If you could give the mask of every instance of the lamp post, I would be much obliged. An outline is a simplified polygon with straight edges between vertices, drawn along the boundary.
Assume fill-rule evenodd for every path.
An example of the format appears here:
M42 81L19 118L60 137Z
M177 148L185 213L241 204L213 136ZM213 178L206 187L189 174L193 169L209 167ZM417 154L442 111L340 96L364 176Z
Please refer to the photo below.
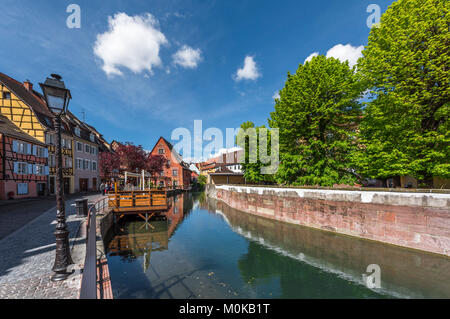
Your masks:
M56 147L55 151L56 161L56 183L57 221L55 233L56 241L56 250L55 261L52 270L56 273L51 277L52 281L58 281L65 280L71 274L67 272L67 267L73 263L70 253L69 240L69 232L67 228L65 212L64 194L62 186L63 182L62 161L61 136L61 116L66 112L71 96L70 91L65 86L63 81L61 81L62 77L56 74L52 74L51 77L46 79L45 83L40 83L47 104L54 116L53 121L56 134Z

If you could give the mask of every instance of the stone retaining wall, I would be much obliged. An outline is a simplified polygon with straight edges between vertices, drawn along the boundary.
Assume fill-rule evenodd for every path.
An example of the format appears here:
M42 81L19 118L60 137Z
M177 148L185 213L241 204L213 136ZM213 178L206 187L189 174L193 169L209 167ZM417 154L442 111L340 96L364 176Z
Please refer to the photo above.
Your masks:
M209 196L215 197L230 206L241 211L281 221L325 230L401 246L450 256L450 194L406 193L358 191L275 188L222 185L216 187L208 185L207 191Z

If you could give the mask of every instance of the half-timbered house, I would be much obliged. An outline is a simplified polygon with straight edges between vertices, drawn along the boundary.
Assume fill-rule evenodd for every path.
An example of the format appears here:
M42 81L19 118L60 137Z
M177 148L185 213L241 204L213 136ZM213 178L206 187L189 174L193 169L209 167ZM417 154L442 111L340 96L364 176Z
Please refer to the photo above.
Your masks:
M49 168L47 163L48 155L48 151L46 145L23 131L5 116L0 115L0 199L12 199L34 197L46 195L47 187L47 178L49 174Z
M26 133L47 145L49 153L49 174L48 187L50 195L55 192L56 175L55 146L55 133L53 125L53 115L48 108L42 95L33 89L33 84L28 80L22 83L0 72L0 113L6 117ZM74 193L74 178L73 139L68 126L63 120L61 128L62 132L63 173L63 188L65 193Z

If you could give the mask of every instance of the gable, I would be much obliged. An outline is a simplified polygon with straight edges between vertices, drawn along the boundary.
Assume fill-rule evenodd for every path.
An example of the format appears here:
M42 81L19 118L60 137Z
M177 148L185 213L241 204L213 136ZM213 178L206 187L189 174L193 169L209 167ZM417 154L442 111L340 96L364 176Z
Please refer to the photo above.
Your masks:
M41 142L45 142L45 127L40 123L38 118L29 106L13 92L0 81L0 113L6 117L25 132L30 135L34 137ZM4 93L8 94L9 98L5 98Z

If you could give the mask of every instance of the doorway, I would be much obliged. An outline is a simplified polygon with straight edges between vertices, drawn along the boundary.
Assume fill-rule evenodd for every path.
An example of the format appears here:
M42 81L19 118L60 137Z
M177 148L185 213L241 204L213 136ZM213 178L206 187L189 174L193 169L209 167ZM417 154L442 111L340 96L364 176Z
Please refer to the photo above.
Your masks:
M63 178L63 186L64 192L65 194L69 194L70 192L70 178Z
M79 180L79 184L80 192L87 192L88 190L88 179L86 179L80 178Z

